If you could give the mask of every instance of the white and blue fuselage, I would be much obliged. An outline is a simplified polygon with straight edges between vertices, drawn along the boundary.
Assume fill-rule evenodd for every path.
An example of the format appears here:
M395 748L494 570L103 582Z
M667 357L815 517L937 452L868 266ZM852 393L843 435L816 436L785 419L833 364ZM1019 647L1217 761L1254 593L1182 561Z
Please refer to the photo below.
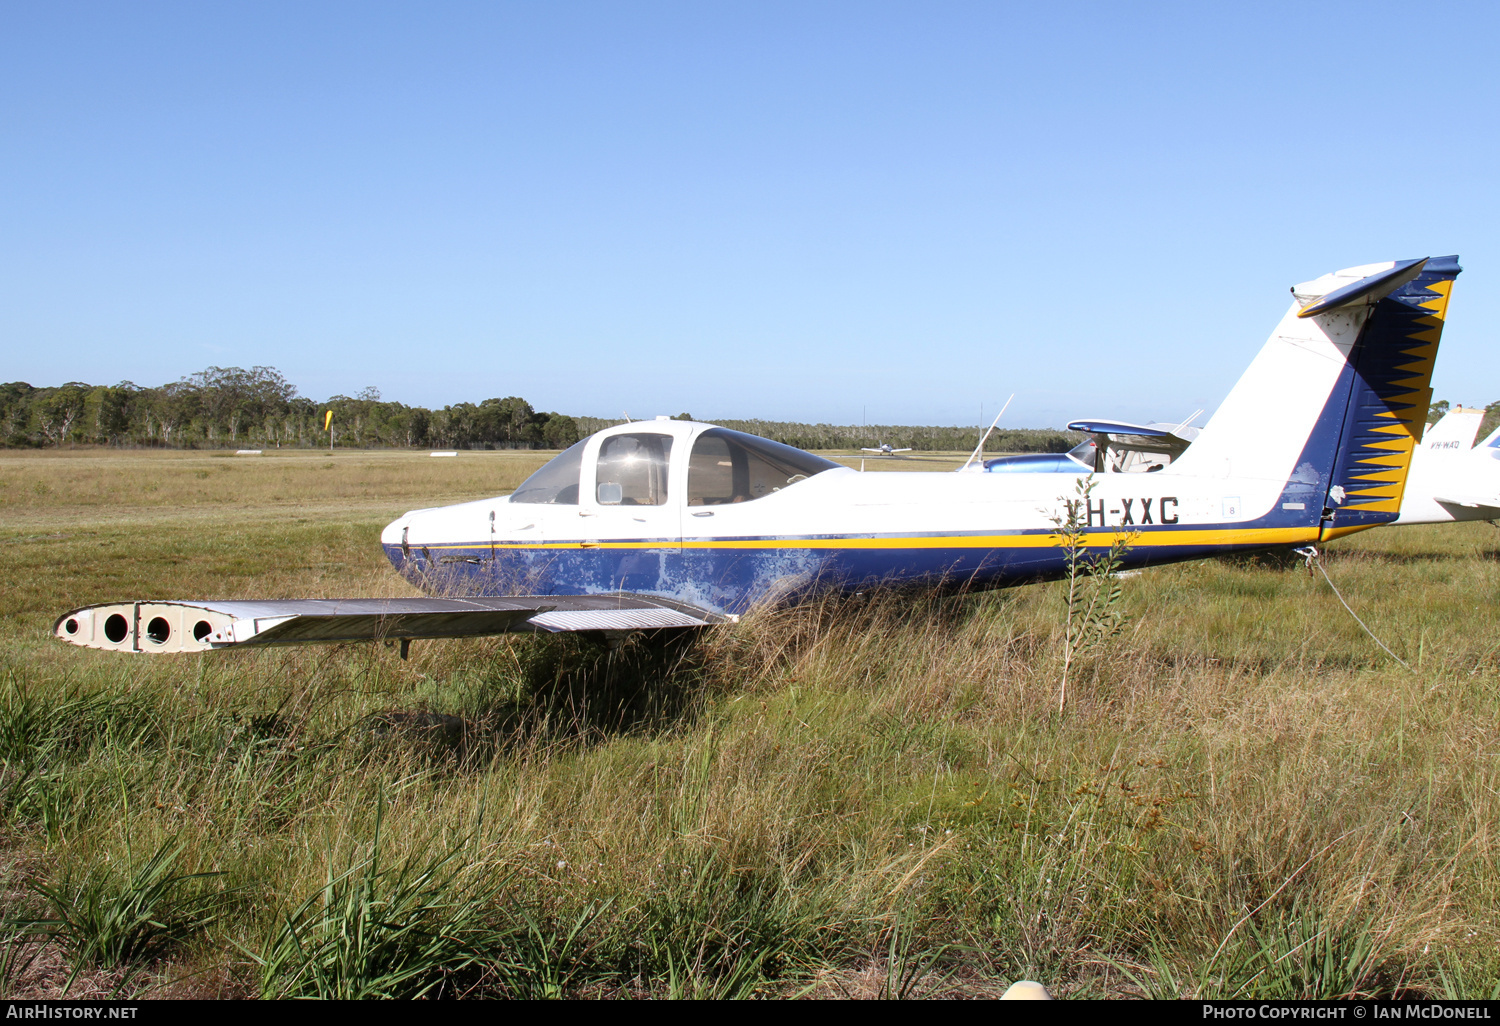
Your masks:
M408 513L384 529L381 542L395 568L428 594L468 596L630 594L657 596L725 615L739 614L762 602L792 601L818 588L858 589L877 584L991 587L1058 576L1066 565L1059 530L1074 502L1089 546L1102 548L1127 535L1126 566L1177 561L1238 550L1309 543L1393 521L1430 400L1430 379L1457 260L1437 258L1364 265L1294 287L1294 302L1240 381L1183 457L1154 473L860 473L795 449L706 424L665 420L624 424L597 433L549 463L512 496Z
M426 592L439 595L600 594L622 592L663 596L723 614L738 614L763 601L790 601L816 588L939 583L984 587L1058 575L1065 559L1058 532L1072 502L1083 502L1078 519L1089 527L1090 545L1107 545L1119 532L1134 536L1125 560L1133 566L1184 559L1212 551L1301 543L1319 538L1319 523L1293 524L1283 514L1286 479L1222 478L1205 481L1173 473L1095 475L1088 499L1081 500L1070 479L1053 474L863 473L834 464L759 496L705 506L688 481L694 442L734 434L698 422L660 421L622 425L596 434L582 443L577 503L528 503L504 497L409 513L386 527L381 540L394 567ZM633 506L600 501L599 451L611 438L659 434L672 440L661 503Z

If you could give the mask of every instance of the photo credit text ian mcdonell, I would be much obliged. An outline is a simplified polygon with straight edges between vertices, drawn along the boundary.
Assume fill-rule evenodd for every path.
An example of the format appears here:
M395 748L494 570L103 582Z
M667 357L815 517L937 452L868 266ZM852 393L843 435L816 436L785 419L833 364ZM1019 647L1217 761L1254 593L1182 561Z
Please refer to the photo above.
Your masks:
M1405 1001L1255 1002L1232 1001L1195 1003L1199 1014L1192 1016L1202 1021L1239 1020L1304 1021L1313 1020L1356 1022L1399 1020L1457 1020L1500 1021L1495 1009L1500 1007L1500 1003L1488 1001Z

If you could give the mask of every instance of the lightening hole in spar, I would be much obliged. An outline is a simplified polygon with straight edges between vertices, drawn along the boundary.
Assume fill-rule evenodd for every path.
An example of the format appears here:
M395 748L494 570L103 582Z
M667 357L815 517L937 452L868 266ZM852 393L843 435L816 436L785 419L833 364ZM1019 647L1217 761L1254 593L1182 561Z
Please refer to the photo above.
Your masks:
M105 622L104 631L108 640L113 643L122 643L129 634L129 624L123 615L117 613L110 616Z

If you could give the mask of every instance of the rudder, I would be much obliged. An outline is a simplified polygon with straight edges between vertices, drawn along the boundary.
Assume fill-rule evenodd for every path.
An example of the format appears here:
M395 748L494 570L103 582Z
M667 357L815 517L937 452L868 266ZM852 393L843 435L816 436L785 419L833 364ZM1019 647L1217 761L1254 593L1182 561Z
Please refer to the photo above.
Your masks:
M1353 372L1327 503L1333 522L1325 525L1324 538L1395 520L1399 514L1414 450L1422 439L1432 395L1431 380L1454 279L1461 271L1456 256L1429 258L1418 275L1377 302L1348 359Z

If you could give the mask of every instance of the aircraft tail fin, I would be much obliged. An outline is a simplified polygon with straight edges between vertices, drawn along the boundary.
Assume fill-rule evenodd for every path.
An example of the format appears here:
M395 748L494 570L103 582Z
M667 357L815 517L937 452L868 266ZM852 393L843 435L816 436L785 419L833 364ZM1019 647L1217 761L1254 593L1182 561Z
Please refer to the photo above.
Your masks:
M1398 515L1415 447L1421 440L1431 399L1431 377L1453 281L1461 269L1453 256L1371 264L1342 270L1293 287L1294 300L1268 341L1194 443L1168 471L1262 483L1259 510L1247 501L1246 514L1268 525L1319 529L1321 538L1394 520Z
M1415 450L1422 439L1432 398L1431 379L1454 279L1460 271L1456 256L1426 260L1418 275L1375 305L1350 361L1354 372L1330 493L1336 499L1341 488L1344 497L1337 505L1335 530L1392 522L1399 513Z
M1460 405L1446 412L1440 419L1425 429L1421 451L1437 453L1466 453L1473 448L1477 433L1484 416L1483 409L1476 407L1464 407Z

